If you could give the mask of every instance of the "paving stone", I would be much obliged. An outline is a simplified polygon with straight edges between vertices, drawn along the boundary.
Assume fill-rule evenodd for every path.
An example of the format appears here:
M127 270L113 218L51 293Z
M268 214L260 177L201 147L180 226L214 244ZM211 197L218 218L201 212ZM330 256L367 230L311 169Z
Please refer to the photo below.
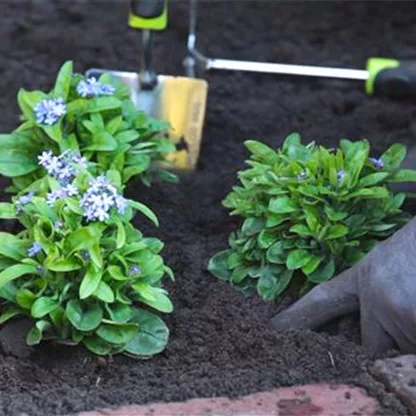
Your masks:
M377 412L378 404L374 398L369 397L363 389L357 387L344 385L313 384L315 385L296 386L276 389L267 392L254 394L234 400L222 398L195 399L180 403L160 403L143 406L126 406L111 410L103 409L90 412L79 413L78 416L217 416L332 416L371 416Z
M371 371L372 375L377 379L386 385L388 389L395 393L398 397L409 410L411 416L416 416L416 355L402 355L402 356L376 361Z

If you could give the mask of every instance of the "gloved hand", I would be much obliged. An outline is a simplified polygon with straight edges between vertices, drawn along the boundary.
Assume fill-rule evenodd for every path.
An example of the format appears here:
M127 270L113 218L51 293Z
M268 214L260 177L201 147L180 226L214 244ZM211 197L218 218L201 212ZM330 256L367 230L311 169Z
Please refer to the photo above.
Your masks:
M388 239L380 243L363 259L356 265L340 274L331 281L318 285L302 298L290 307L274 317L271 322L272 326L279 330L292 328L297 329L314 329L333 319L360 310L362 344L374 354L385 351L396 344L403 353L416 353L416 217Z

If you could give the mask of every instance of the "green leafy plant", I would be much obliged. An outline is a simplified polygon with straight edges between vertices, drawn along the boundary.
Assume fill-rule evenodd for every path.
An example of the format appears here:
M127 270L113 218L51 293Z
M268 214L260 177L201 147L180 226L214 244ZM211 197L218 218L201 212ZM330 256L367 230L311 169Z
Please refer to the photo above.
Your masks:
M101 355L120 353L136 356L148 356L161 352L167 343L169 332L162 319L150 311L171 312L173 307L166 291L160 283L166 274L173 279L173 274L160 255L164 243L155 238L147 238L130 223L137 210L157 225L158 221L154 213L144 205L121 196L122 184L119 170L110 170L96 178L86 168L85 160L72 153L56 156L44 151L40 158L40 163L49 173L35 190L15 196L12 203L0 203L0 218L7 219L17 218L23 226L23 231L16 235L0 232L0 293L1 305L0 324L19 315L32 319L34 325L27 335L27 344L35 345L46 339L69 344L82 344L94 353Z
M370 158L370 144L365 140L354 142L342 139L338 149L326 149L313 143L302 145L299 134L292 134L285 141L281 149L276 151L259 142L249 140L245 143L252 155L247 163L250 167L238 174L241 185L235 187L223 202L224 206L231 209L231 214L241 216L244 220L240 229L230 236L228 249L217 254L210 260L208 268L213 275L228 282L245 293L256 291L265 300L274 300L291 285L299 287L304 291L313 285L326 281L358 261L373 248L376 243L392 234L410 218L400 208L406 197L404 193L394 194L387 185L391 182L416 182L416 171L399 168L406 154L406 147L400 144L394 144L379 158Z
M174 146L165 136L170 127L167 123L149 118L145 113L136 109L128 94L127 89L104 73L99 80L87 79L81 75L73 73L73 62L66 62L60 70L53 88L49 93L20 90L18 94L18 102L22 115L22 124L11 134L0 135L0 173L12 178L13 186L7 189L11 192L18 192L23 190L46 173L38 166L36 157L41 151L49 149L55 153L62 153L68 150L79 152L94 164L96 173L99 174L110 169L119 171L123 183L138 175L143 183L149 184L154 175L168 181L176 181L176 176L155 165L153 162L165 160L166 155L175 150Z

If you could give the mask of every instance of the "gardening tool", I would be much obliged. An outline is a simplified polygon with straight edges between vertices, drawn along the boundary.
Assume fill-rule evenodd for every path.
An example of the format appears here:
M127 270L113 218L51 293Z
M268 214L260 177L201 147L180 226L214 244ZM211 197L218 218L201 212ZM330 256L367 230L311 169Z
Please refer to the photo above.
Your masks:
M205 80L188 77L161 75L157 75L151 68L154 32L166 29L168 17L168 0L131 0L129 18L128 22L130 27L142 30L141 68L139 73L90 68L86 73L87 77L98 77L104 73L108 73L128 87L132 100L136 106L152 117L168 121L172 127L170 138L177 146L177 151L167 157L174 168L183 169L194 169L198 159L205 113L208 84Z
M270 73L314 77L332 78L365 81L365 89L368 95L382 95L401 98L407 96L416 97L416 61L402 61L386 58L369 58L365 70L288 64L259 62L209 58L203 55L196 47L197 5L197 0L190 0L190 29L188 39L188 49L189 55L186 64L188 74L194 74L196 65L204 70L231 70Z

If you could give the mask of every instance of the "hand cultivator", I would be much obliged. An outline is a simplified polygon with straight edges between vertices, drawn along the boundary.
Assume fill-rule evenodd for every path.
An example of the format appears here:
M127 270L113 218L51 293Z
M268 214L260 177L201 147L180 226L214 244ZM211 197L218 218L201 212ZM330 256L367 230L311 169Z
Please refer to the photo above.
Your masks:
M383 95L393 97L416 96L416 61L402 61L386 58L369 58L365 69L352 69L342 68L275 63L209 58L202 54L196 47L197 7L197 0L190 0L190 30L188 40L188 50L191 56L185 61L188 74L193 77L196 65L204 70L213 70L244 71L299 76L342 79L364 81L366 93L370 96L375 95Z

